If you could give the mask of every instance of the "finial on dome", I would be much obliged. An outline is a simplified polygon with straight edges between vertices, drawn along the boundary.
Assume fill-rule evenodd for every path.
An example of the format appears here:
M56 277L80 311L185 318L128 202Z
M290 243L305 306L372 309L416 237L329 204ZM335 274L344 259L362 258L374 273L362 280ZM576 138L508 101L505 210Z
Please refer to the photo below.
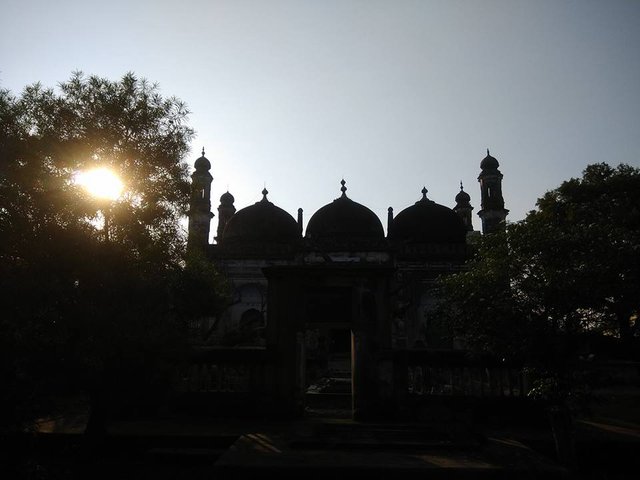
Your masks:
M204 146L202 149L202 153L201 157L197 158L195 161L194 165L196 172L202 173L207 172L211 169L211 164L208 159L206 159L205 155Z
M345 182L344 178L343 178L340 183L341 183L341 188L340 188L343 197L346 197L346 193L347 187L345 186L346 182Z
M480 167L483 171L488 170L497 170L499 166L499 161L498 163L497 159L490 155L490 151L488 147L487 150L486 148L487 153L486 157L480 162Z
M428 193L428 189L427 191L426 186L423 186L423 190L422 188L421 192L423 196L422 199L425 200L427 199L426 194Z
M463 190L463 183L464 182L460 181L460 190L456 196L455 195L456 207L457 208L463 207L468 208L466 207L473 208L469 206L470 199L471 199L469 194Z
M267 197L268 191L265 186L262 191L263 197L262 201L268 201Z

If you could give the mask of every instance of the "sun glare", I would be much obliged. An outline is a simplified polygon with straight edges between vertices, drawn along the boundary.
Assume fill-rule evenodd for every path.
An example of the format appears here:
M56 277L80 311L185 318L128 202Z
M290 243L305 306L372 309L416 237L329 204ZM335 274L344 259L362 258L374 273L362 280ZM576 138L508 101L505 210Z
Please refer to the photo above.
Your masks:
M98 168L79 173L76 177L76 182L80 185L92 195L96 197L111 200L116 200L122 192L124 186L121 180L110 170L106 168Z

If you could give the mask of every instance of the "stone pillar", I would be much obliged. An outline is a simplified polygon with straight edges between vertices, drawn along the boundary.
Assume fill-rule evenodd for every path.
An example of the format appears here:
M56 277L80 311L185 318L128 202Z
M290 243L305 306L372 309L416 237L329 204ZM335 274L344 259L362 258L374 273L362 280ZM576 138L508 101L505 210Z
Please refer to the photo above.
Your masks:
M369 420L375 418L378 413L377 382L377 365L375 341L376 319L376 303L374 293L363 284L361 281L354 289L353 294L352 347L352 396L353 418L357 420Z
M352 373L352 408L354 420L370 420L376 417L377 411L376 405L375 376L375 360L371 355L371 345L366 331L359 329L352 331L352 359L351 363Z
M278 274L268 274L268 282L268 318L266 335L267 349L273 352L274 364L268 382L268 401L272 403L274 413L286 417L294 417L302 415L303 411L304 391L304 365L299 365L304 358L304 339L300 313L303 299L300 283L295 276L286 276Z

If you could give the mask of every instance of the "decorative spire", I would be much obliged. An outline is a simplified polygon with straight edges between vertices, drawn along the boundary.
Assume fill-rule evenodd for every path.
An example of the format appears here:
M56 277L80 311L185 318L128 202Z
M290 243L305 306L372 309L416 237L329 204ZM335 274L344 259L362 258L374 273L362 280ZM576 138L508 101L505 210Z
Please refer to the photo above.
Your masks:
M490 156L489 148L487 148L486 152L487 150L487 156Z
M263 197L262 201L268 202L267 195L269 193L265 186L262 191Z
M461 179L460 184L460 190L463 191L463 183Z
M345 186L346 182L345 182L344 178L340 181L341 185L342 185L340 189L342 193L342 197L346 197L346 195L347 187Z
M299 233L301 235L302 235L303 225L303 210L302 208L298 208L297 214L298 212L297 221Z
M426 186L423 186L423 189L421 190L422 196L423 194L422 200L427 200L426 194L428 193L428 189L427 191Z
M204 158L205 154L205 150L203 146L202 148L202 155Z

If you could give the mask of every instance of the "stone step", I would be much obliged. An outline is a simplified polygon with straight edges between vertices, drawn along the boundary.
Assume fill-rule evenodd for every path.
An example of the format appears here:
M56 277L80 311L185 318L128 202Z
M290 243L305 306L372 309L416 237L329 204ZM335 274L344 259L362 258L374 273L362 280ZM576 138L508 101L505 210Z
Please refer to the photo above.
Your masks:
M418 442L379 440L347 437L330 443L326 435L318 435L310 431L304 436L299 431L291 436L272 435L268 433L242 436L215 464L215 472L222 478L250 478L257 477L287 479L351 479L360 477L404 479L506 479L567 479L567 472L516 442L501 442L490 439L477 445L470 445L465 448L440 445L438 436ZM380 426L388 433L399 426ZM345 425L354 422L341 422Z
M347 409L350 411L352 407L352 397L350 393L307 393L305 400L307 407L314 409Z

